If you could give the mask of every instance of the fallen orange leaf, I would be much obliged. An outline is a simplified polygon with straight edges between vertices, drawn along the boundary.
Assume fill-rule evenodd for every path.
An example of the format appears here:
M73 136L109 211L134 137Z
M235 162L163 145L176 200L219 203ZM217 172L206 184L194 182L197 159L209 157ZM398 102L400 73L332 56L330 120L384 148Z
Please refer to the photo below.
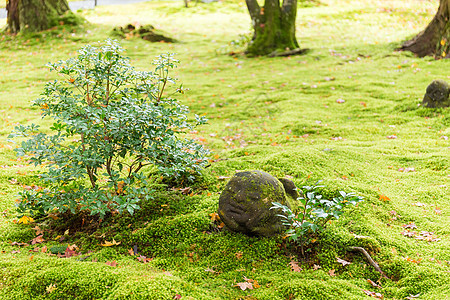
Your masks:
M209 216L211 217L211 221L213 222L217 221L220 222L220 217L218 213L210 213Z
M386 197L388 196L383 195L379 195L379 200L386 201L390 201L390 198Z
M114 261L110 261L112 262L107 261L106 264L110 266L115 267L117 266L117 263Z

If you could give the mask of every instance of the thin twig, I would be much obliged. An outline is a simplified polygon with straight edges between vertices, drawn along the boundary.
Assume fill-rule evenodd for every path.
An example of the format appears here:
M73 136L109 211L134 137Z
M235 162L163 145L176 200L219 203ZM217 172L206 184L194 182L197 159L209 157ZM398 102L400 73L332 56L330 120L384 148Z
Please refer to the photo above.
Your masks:
M351 251L358 251L362 253L365 256L371 266L372 265L375 269L375 270L379 272L385 278L389 279L381 269L377 263L376 263L365 249L361 247L348 247L348 250Z

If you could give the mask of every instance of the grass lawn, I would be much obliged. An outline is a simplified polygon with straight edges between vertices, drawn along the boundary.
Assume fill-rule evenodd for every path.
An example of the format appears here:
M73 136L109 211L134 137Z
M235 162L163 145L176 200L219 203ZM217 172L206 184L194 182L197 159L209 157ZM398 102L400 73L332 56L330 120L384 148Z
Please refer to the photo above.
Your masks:
M52 32L26 37L0 37L0 299L370 299L378 293L386 299L448 299L450 262L450 109L426 109L419 106L428 84L435 79L450 81L450 60L419 59L408 53L394 51L402 42L424 29L437 10L438 1L406 0L365 1L361 0L324 0L298 4L297 35L301 47L311 49L306 55L281 58L251 58L223 54L231 49L227 43L250 31L250 21L244 1L224 1L197 5L185 10L182 1L154 1L124 6L103 6L79 13L90 22L74 32ZM31 224L18 224L14 204L21 186L35 183L40 170L17 158L13 150L16 145L7 141L8 134L19 124L38 123L45 129L51 125L29 104L43 91L44 83L57 77L43 65L73 56L80 47L108 38L113 27L129 23L150 24L176 38L178 43L150 43L135 37L121 41L133 65L142 70L150 70L152 59L160 53L173 52L182 63L173 73L189 91L179 98L193 113L207 116L209 122L190 134L212 151L211 163L188 196L159 183L152 202L142 204L142 210L133 216L125 215L90 224L43 219ZM351 190L366 199L355 208L350 209L337 221L333 221L311 245L309 259L302 259L293 245L281 238L257 238L218 230L208 215L217 211L219 194L235 171L258 169L280 177L289 176L299 186L323 179L329 195ZM389 278L382 278L361 254L347 251L348 246L365 247ZM82 255L66 258L49 255L50 249L76 244ZM405 236L408 229L423 237L432 232L431 241ZM27 246L40 233L36 226L43 230L44 242ZM240 289L237 283L253 282L253 289ZM298 262L301 272L291 270L292 261ZM336 261L338 257L351 263L344 266ZM129 255L135 247L141 256Z

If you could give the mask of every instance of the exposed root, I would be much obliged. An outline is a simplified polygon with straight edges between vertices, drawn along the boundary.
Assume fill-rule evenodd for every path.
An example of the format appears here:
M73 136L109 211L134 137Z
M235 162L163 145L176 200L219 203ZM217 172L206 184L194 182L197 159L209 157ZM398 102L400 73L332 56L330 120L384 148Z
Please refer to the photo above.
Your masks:
M365 249L361 247L348 247L348 250L351 251L358 251L362 253L366 258L371 266L373 266L375 269L377 271L385 278L389 279L381 269L377 263L376 263Z
M296 55L300 55L305 53L309 51L310 50L306 48L304 49L299 48L291 50L282 52L274 51L267 56L272 57L289 56Z

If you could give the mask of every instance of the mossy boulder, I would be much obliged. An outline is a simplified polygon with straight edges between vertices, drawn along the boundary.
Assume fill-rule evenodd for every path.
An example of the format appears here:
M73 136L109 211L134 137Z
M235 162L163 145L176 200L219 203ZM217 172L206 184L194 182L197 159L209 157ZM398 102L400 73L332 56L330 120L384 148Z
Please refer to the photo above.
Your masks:
M442 80L434 80L427 88L422 102L422 106L429 108L437 108L450 107L450 97L449 99L450 89L448 83Z
M270 209L272 206L272 202L278 202L289 206L283 185L278 179L267 173L260 171L246 171L237 173L232 177L221 194L219 200L219 209L218 213L221 219L229 230L243 233L248 235L265 236L273 236L282 232L284 228L281 223L280 219L277 215L280 211Z
M176 42L176 40L166 36L163 32L157 29L151 25L136 26L132 24L129 24L123 27L114 27L112 34L121 38L138 37L151 42L163 42L172 43Z

